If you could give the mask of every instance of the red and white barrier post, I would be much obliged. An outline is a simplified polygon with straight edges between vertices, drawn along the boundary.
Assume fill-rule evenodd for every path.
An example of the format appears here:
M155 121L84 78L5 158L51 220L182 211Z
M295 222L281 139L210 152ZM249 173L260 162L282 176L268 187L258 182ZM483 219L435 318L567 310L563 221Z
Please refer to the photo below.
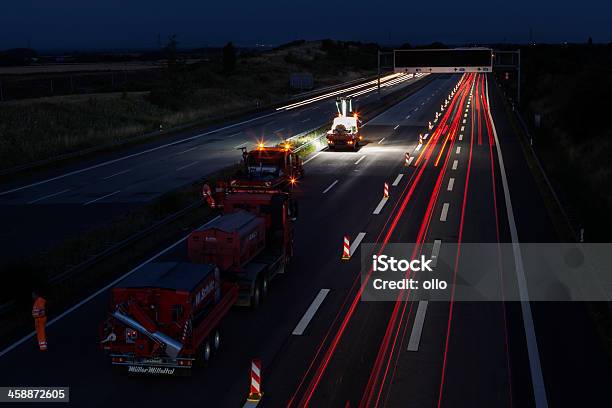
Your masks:
M410 160L410 156L408 152L406 152L405 155L405 164L404 164L407 168L410 165L409 160Z
M249 401L257 402L261 400L263 393L261 390L262 366L262 363L260 359L253 359L251 366L251 373L250 390L249 395L247 399Z
M383 194L384 198L388 198L389 196L389 187L387 182L384 183L384 187Z
M348 236L346 235L344 236L343 245L343 250L342 259L345 260L349 260L350 258L350 241Z

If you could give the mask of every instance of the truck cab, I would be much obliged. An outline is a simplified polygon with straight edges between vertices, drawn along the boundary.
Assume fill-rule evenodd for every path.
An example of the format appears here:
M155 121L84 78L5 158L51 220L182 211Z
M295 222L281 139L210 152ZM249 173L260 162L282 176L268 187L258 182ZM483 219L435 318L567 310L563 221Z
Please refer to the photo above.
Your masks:
M235 187L250 188L284 188L293 184L304 175L304 171L301 158L287 146L277 147L266 147L261 144L255 149L250 151L243 150L243 169L231 180L231 185Z

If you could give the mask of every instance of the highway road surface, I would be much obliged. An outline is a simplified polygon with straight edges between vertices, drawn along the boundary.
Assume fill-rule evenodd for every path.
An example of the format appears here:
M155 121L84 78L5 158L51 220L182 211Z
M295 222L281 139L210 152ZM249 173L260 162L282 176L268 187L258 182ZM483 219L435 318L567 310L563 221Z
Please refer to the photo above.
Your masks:
M116 375L97 345L97 325L104 319L109 293L104 289L52 323L48 330L49 352L41 354L31 337L0 354L0 385L71 386L71 406L101 407L118 406L177 406L244 407L248 389L251 358L260 358L263 363L263 407L301 406L350 407L362 406L415 407L505 407L612 406L612 397L606 392L612 378L608 360L582 306L522 302L417 302L406 299L396 302L361 302L359 247L365 243L413 242L417 244L487 242L555 242L554 228L505 111L499 91L491 77L483 75L443 75L367 123L363 130L368 143L357 152L319 152L306 159L307 176L295 187L301 210L296 231L296 253L289 273L272 282L269 295L259 310L234 309L222 325L222 348L211 364L188 378L147 378ZM457 91L432 132L425 128L446 97L458 85ZM184 241L159 254L159 259L185 259ZM351 236L351 261L340 260L344 235ZM389 183L390 197L383 201L383 183ZM403 164L406 151L414 158L409 168ZM418 133L428 134L421 146L418 142ZM520 267L507 273L520 275Z
M67 237L74 237L127 211L152 200L167 192L200 180L206 175L240 161L240 147L251 148L263 139L267 145L272 145L284 139L330 122L336 112L335 97L339 95L353 95L356 108L377 101L375 80L361 85L353 85L315 97L309 97L282 107L212 127L181 132L153 142L102 155L24 177L16 176L0 184L0 205L3 228L0 234L0 244L5 251L2 259L30 255L32 230L37 232L37 248L43 250ZM422 78L394 74L383 78L381 89L381 96L404 89ZM437 88L430 88L433 95L441 91Z

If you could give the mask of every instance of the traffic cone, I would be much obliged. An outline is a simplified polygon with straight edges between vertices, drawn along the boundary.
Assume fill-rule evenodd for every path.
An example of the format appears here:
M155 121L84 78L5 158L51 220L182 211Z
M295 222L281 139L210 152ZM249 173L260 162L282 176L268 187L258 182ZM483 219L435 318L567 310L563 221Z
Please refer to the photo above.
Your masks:
M253 359L251 366L251 375L250 390L249 395L247 399L248 401L257 402L261 400L263 393L261 390L261 381L262 363L260 359Z
M350 258L350 242L349 237L345 235L344 237L343 244L343 249L342 260L349 260Z

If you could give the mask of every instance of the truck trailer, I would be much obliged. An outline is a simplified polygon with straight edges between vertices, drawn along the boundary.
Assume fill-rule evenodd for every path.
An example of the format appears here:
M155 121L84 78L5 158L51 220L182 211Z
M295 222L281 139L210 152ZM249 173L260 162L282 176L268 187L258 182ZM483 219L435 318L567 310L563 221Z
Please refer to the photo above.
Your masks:
M101 347L108 353L112 364L132 374L167 375L188 375L194 365L203 365L209 361L213 353L219 349L221 340L219 325L239 296L237 284L221 281L219 269L214 265L195 264L184 262L156 262L147 264L111 290L110 308L108 317L101 327Z
M212 263L219 266L223 278L237 284L240 290L237 305L257 307L267 293L270 281L277 275L286 272L293 254L294 229L293 224L297 216L297 208L290 193L278 190L237 190L229 188L215 194L215 208L222 209L224 215L205 227L194 231L188 237L188 252L190 261L196 263Z
M220 346L220 324L233 305L257 307L268 292L270 282L276 275L286 272L293 253L293 225L297 210L290 193L278 190L245 190L225 189L217 193L218 207L222 212L215 220L191 232L187 240L187 261L148 263L124 280L111 290L109 314L100 329L101 346L109 355L112 365L134 374L165 375L188 375L194 365L205 365Z

